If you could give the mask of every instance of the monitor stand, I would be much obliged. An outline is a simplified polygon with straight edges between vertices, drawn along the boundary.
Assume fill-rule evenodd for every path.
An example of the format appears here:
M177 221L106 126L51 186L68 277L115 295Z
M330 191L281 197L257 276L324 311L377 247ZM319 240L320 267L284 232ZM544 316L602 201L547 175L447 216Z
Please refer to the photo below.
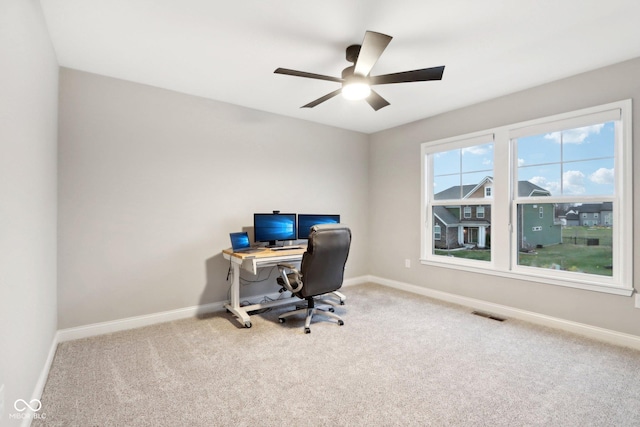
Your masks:
M282 244L277 244L277 241L273 240L275 241L269 241L267 247L269 248L273 248L280 247L284 246L284 242L280 243Z

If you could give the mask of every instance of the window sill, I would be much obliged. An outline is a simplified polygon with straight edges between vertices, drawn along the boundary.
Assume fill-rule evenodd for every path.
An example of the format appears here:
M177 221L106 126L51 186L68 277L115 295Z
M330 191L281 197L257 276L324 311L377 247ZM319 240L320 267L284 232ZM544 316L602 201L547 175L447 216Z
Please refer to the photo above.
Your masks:
M425 259L420 259L421 264L431 266L451 269L507 278L566 287L610 294L624 296L631 296L634 291L633 287L623 287L601 283L576 280L567 280L563 278L551 277L539 274L528 274L527 272L503 271L494 269L490 266L484 267L473 265L450 264L445 262Z

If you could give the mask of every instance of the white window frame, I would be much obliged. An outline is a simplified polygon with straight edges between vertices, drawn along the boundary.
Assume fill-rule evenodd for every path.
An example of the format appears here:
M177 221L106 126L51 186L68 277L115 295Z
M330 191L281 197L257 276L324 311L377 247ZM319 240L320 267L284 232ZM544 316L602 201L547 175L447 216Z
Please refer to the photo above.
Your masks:
M464 206L463 211L463 219L471 219L472 217L472 210L471 206Z
M422 176L422 190L421 217L425 219L421 225L421 264L474 272L535 282L628 296L633 294L633 238L632 123L632 100L626 100L486 130L470 134L422 143L421 148ZM516 219L517 203L554 203L554 197L531 197L519 199L511 194L517 183L517 165L512 140L517 137L552 131L554 127L568 129L594 124L598 117L608 115L617 110L619 117L616 130L617 139L614 154L615 170L615 195L604 197L584 197L583 201L611 201L613 205L613 275L609 277L517 265ZM486 139L487 134L492 136L494 151L494 172L491 195L488 197L464 201L470 205L490 205L492 212L492 233L491 262L435 255L433 251L432 228L432 194L433 183L428 171L433 169L433 154L490 141Z

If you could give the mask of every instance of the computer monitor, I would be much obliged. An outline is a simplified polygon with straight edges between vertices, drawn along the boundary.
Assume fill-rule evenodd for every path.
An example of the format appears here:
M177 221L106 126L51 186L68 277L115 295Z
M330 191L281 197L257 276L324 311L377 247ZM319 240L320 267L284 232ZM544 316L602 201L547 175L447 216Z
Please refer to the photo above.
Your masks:
M269 246L276 246L277 241L296 240L296 213L254 213L254 241L259 242L268 242Z
M298 239L308 239L312 226L319 224L325 224L340 223L340 215L336 214L298 214L298 231L297 235Z

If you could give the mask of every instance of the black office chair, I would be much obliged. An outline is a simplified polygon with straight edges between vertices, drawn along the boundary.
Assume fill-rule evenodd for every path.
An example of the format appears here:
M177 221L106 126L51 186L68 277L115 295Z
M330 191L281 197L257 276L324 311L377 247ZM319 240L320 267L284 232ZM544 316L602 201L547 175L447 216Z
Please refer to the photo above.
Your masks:
M307 306L290 312L285 313L279 316L279 322L284 323L286 318L302 312L306 312L305 333L310 333L310 325L312 318L315 314L321 314L337 320L339 325L344 325L343 320L333 312L333 307L323 308L315 305L323 295L335 292L342 286L345 266L349 254L351 239L351 232L348 227L340 224L320 224L312 227L309 237L307 250L303 255L301 265L299 270L288 264L279 264L280 276L276 281L296 296L307 301Z

